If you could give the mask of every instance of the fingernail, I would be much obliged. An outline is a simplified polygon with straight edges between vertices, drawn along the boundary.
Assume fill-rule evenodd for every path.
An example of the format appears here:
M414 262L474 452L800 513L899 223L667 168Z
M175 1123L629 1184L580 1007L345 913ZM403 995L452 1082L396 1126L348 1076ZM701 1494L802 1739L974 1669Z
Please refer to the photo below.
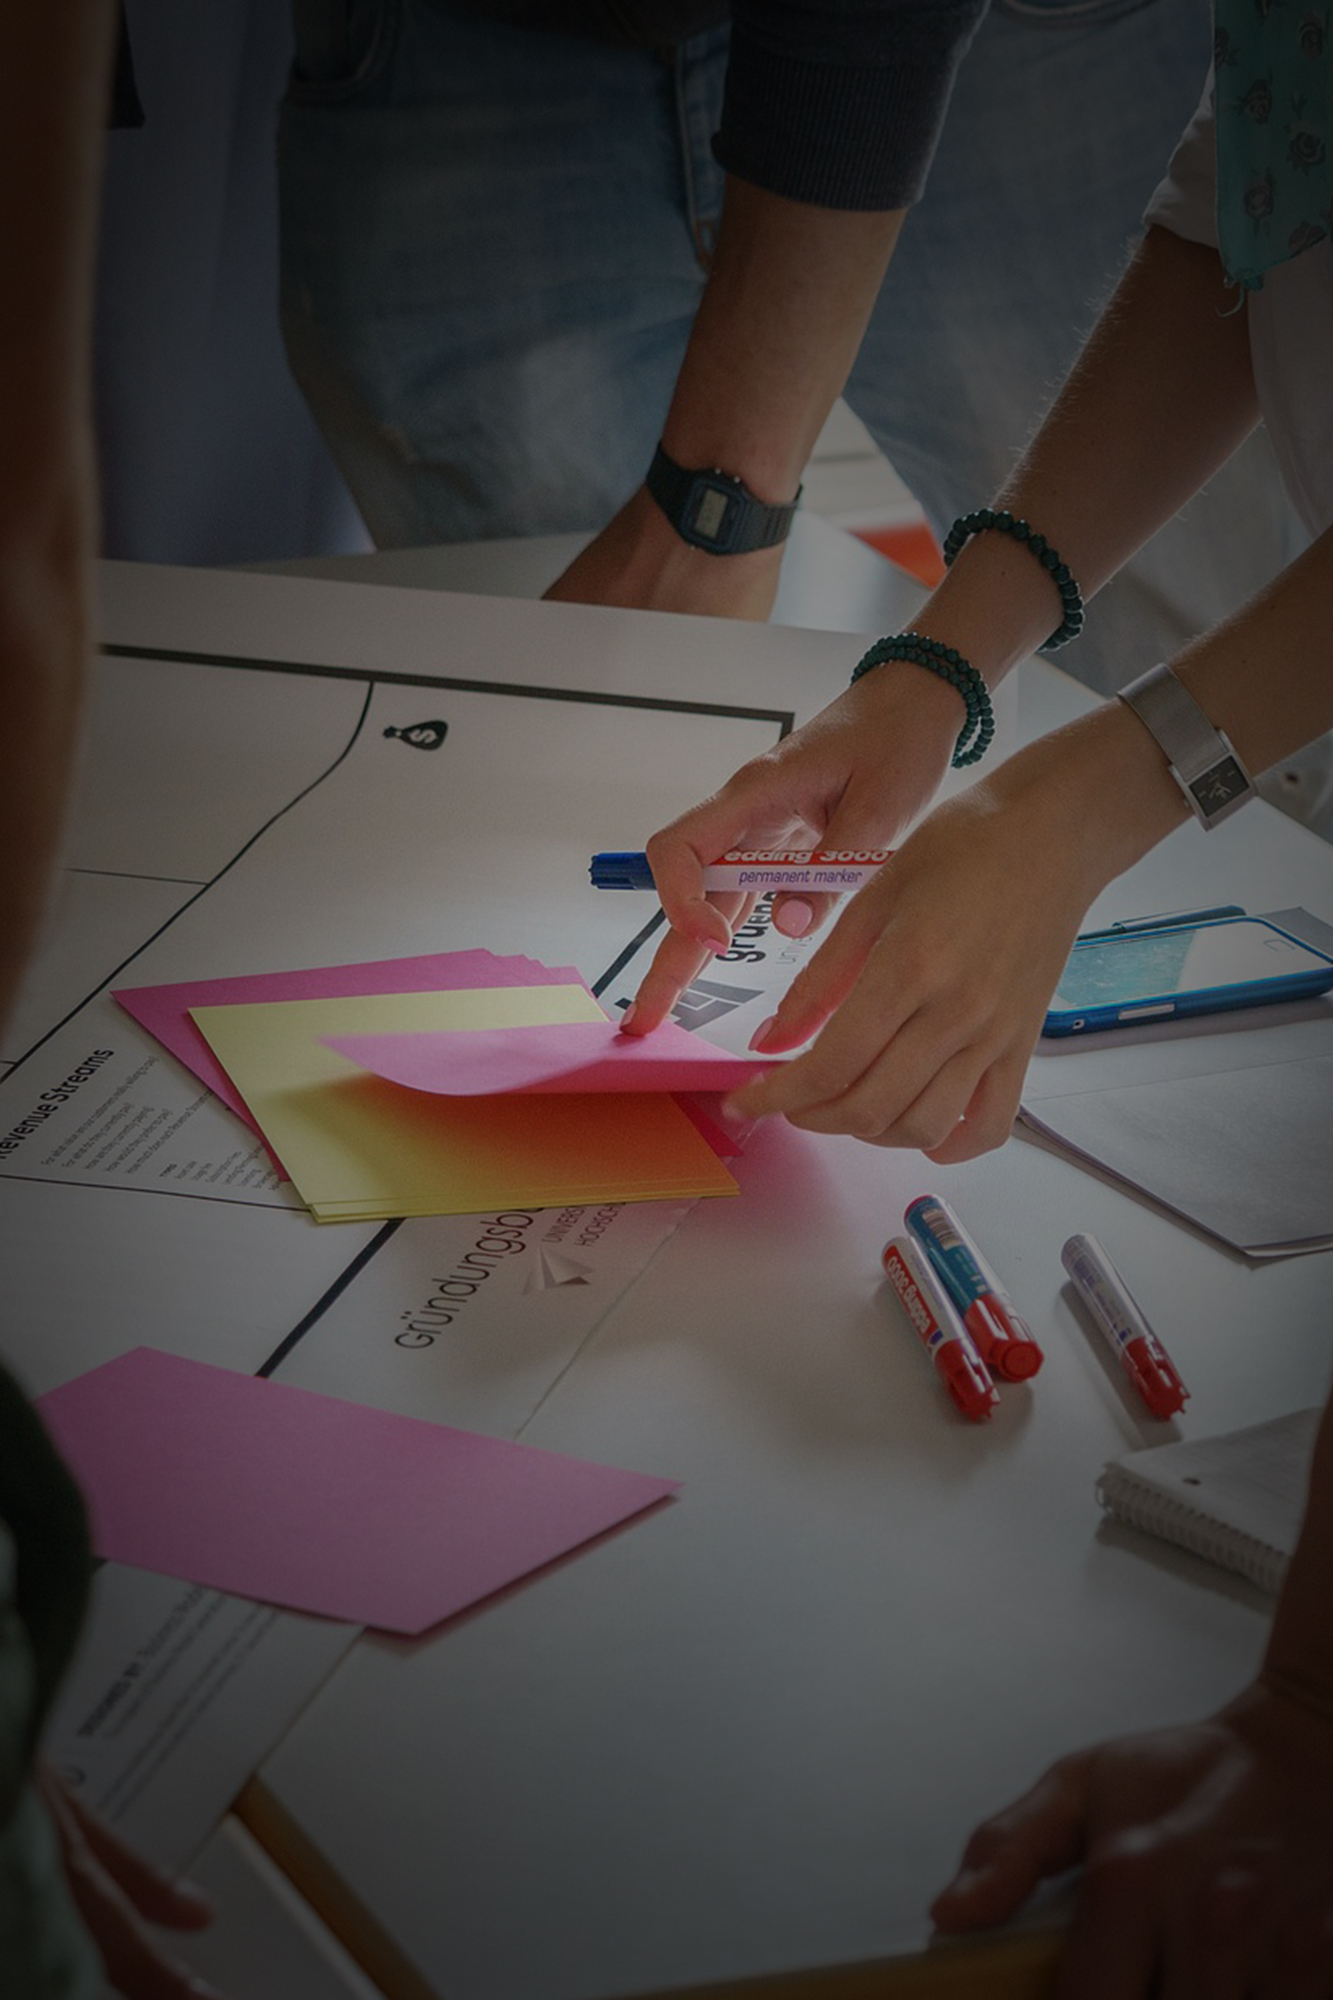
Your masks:
M637 1013L637 1002L630 1002L621 1014L619 1026L622 1032L629 1028Z
M777 1019L776 1014L763 1021L751 1037L748 1045L750 1052L758 1052L762 1050Z
M792 938L799 938L809 930L814 920L814 908L803 899L793 898L782 903L774 917L774 926L783 934Z
M734 1129L745 1127L757 1122L764 1114L757 1114L744 1107L737 1098L723 1098L718 1108L720 1116L725 1124Z

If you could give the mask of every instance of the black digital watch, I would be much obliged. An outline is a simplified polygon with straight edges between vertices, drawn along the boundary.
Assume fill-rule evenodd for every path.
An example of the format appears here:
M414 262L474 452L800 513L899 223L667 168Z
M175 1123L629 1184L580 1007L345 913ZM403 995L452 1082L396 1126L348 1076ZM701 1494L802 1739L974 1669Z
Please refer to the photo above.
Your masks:
M792 503L766 504L751 492L739 478L715 468L685 469L674 462L658 445L645 482L649 492L677 532L689 544L716 555L736 555L776 546L786 539L800 499L800 488Z

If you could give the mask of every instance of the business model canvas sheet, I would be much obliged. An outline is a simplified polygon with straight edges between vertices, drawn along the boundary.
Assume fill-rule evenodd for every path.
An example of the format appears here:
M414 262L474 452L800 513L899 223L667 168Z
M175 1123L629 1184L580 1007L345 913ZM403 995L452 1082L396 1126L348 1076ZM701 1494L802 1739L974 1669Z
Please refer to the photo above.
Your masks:
M630 846L779 735L784 719L772 712L471 681L451 673L445 618L438 673L364 672L207 648L207 633L183 629L179 648L119 646L96 662L80 781L47 935L0 1054L0 1237L8 1283L4 1357L35 1395L140 1343L511 1438L689 1206L670 1202L322 1227L312 1223L256 1136L118 1006L111 989L483 947L576 966L609 1007L624 1001L651 945L652 898L596 894L586 878L594 846ZM355 1631L109 1566L99 1574L90 1631L57 1715L52 1751L107 1815L171 1866L197 1849L220 1811L352 1641ZM722 1040L727 1016L740 1036L764 987L751 934L691 999L696 1021Z

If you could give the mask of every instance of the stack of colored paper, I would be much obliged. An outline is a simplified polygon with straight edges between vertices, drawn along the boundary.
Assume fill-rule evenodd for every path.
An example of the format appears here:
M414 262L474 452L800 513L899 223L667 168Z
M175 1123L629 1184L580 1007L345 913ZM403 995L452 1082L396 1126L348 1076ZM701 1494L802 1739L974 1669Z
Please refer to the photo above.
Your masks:
M699 1124L672 1093L731 1089L755 1068L668 1024L642 1043L621 1037L575 971L468 950L413 959L118 991L119 1002L261 1133L317 1220L356 1220L735 1193L736 1185Z

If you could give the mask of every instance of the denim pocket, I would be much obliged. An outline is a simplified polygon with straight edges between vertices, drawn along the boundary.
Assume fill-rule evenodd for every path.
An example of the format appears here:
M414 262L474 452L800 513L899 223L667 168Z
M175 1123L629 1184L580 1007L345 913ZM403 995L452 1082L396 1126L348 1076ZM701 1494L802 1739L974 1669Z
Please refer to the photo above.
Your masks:
M397 18L397 0L293 0L294 58L288 84L288 100L295 103L334 103L352 96L373 78L389 51Z
M997 10L1029 25L1054 28L1098 25L1116 20L1141 11L1148 6L1162 4L1162 0L994 0Z

